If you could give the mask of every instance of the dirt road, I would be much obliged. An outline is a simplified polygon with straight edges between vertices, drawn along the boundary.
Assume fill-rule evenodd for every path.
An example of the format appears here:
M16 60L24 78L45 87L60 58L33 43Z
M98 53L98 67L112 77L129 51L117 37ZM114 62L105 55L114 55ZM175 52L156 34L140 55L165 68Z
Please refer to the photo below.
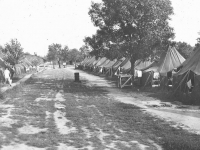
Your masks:
M10 91L5 95L5 99L1 101L0 108L0 144L2 150L72 150L74 149L85 150L145 150L168 149L173 145L174 140L170 136L167 140L165 136L169 133L176 135L180 133L180 137L184 135L182 131L176 131L166 123L146 113L149 108L141 103L130 95L116 88L114 83L93 75L79 71L81 76L81 83L74 82L74 73L78 70L69 67L61 69L48 69L43 72L33 76L22 85L17 87ZM135 105L141 105L142 109L138 107L125 103L133 103L133 100L138 101ZM193 139L193 134L190 139L193 141L197 138ZM191 135L186 134L187 138Z
M179 105L174 105L168 102L163 102L157 99L150 97L145 96L142 94L138 92L137 93L126 89L122 89L114 88L117 86L113 82L109 80L105 80L104 78L97 76L95 76L79 70L82 79L85 79L89 82L85 85L91 86L95 86L100 87L104 86L104 90L105 89L110 92L107 95L115 100L125 103L130 104L132 104L139 107L143 109L150 114L156 117L158 117L165 120L166 121L170 122L172 126L179 128L182 128L196 134L200 134L200 110L199 108L195 109L185 108L180 107L180 109L178 109ZM76 72L77 71L70 67L70 71Z

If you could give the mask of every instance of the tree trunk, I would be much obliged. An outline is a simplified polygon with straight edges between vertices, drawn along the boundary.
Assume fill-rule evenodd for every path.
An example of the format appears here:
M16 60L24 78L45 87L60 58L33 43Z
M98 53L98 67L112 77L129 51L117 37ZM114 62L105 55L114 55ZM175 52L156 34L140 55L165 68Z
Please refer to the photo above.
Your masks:
M60 63L60 61L58 61L59 68L61 68Z

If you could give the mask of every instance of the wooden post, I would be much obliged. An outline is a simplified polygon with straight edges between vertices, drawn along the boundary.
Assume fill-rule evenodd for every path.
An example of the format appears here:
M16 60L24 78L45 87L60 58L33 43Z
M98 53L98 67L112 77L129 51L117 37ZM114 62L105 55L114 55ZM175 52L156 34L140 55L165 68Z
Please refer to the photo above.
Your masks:
M74 73L75 81L73 82L80 82L79 76L79 72L75 72L77 73Z

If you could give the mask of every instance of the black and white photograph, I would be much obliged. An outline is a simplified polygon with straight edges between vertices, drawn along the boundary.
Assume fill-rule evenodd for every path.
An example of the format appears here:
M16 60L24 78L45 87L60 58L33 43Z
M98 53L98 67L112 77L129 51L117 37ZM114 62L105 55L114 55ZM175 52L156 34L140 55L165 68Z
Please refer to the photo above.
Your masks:
M200 0L0 0L0 150L200 150L200 6Z

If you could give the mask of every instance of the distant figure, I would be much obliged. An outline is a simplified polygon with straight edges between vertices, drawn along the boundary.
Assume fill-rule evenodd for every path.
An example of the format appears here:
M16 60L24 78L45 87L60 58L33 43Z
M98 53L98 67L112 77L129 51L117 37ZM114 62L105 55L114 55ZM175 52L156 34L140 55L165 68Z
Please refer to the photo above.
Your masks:
M66 62L63 62L63 66L65 69L66 63Z
M36 69L37 72L39 72L39 66L37 66Z
M7 67L4 72L5 79L5 83L8 82L11 87L12 85L11 84L12 82L10 78L10 74L11 75L9 70L8 69Z

